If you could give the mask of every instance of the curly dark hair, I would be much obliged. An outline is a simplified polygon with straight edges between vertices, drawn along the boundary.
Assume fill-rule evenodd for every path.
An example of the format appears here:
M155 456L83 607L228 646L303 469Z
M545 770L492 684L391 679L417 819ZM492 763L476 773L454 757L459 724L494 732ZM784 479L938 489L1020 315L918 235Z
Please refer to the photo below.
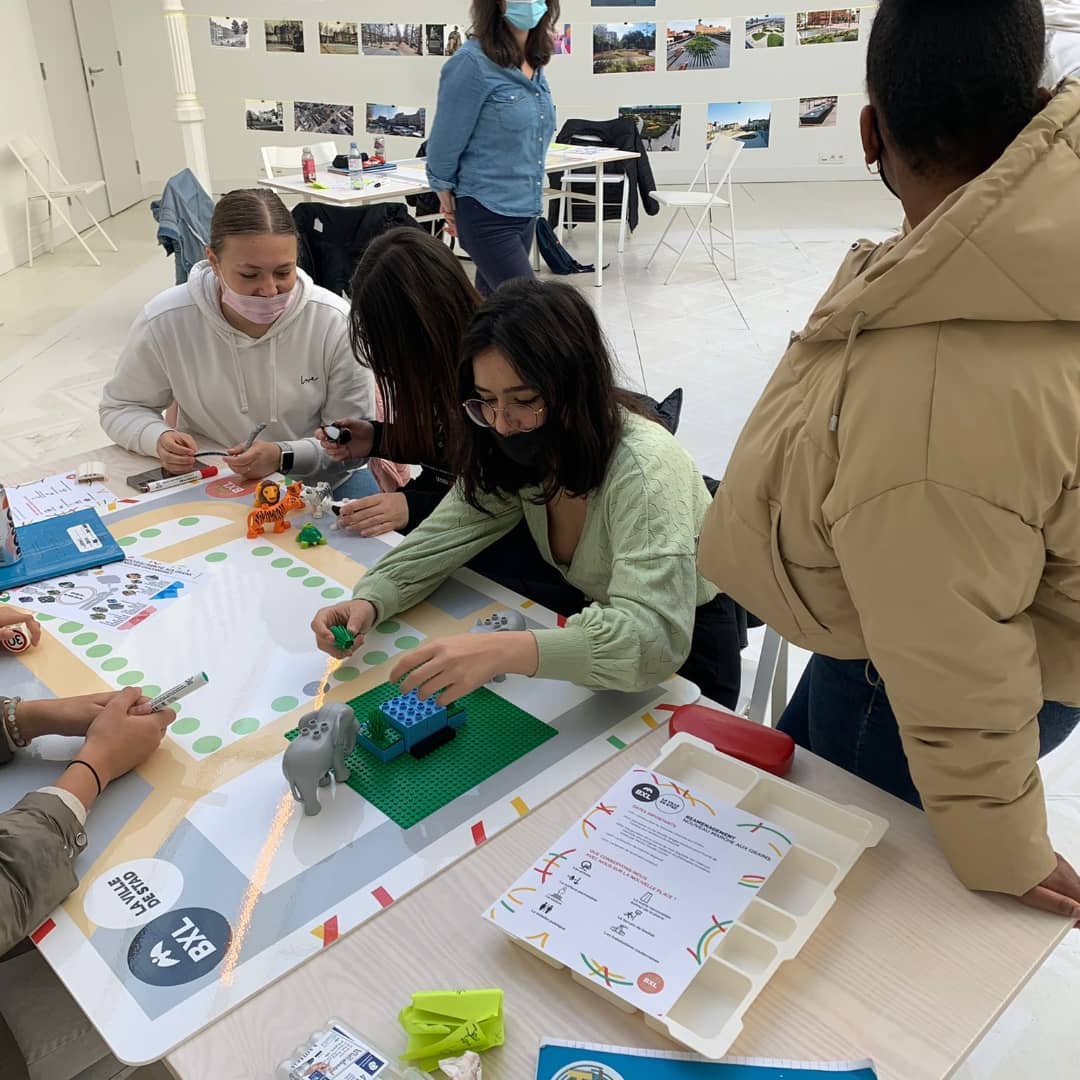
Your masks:
M990 167L1040 109L1039 87L1045 55L1044 17L1040 0L881 0L871 30L867 55L867 83L870 99L896 144L916 172L962 171L974 176Z
M472 0L471 10L472 30L486 56L501 67L520 67L522 56L512 30L505 18L504 0ZM547 11L536 26L529 32L525 45L525 57L533 67L542 67L550 61L554 45L553 37L560 15L559 0L547 0Z
M493 441L500 436L465 419L461 410L454 434L455 465L467 502L482 510L482 496L498 493L511 494L536 481L543 487L537 502L550 502L561 490L576 498L600 487L622 432L623 411L644 412L635 396L617 386L615 362L592 307L577 289L567 284L523 280L504 284L477 311L463 339L457 383L461 402L476 396L473 360L491 348L500 352L519 374L522 384L534 389L546 406L542 459L533 473L510 461Z

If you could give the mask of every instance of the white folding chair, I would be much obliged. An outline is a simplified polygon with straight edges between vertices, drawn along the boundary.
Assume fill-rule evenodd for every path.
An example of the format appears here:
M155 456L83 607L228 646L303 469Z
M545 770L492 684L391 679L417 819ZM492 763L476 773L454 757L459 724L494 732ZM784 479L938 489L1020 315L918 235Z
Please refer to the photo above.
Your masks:
M789 643L770 627L767 626L757 666L757 672L750 700L742 714L757 724L764 724L770 703L773 726L777 723L787 704L787 695Z
M603 227L603 211L605 200L602 192L596 192L596 166L586 165L581 167L564 171L560 180L560 196L558 227L560 241L564 238L566 226L576 224L572 217L574 196L594 204L597 227ZM620 225L617 251L624 252L630 187L628 173L609 173L605 171L602 177L603 184L622 184ZM579 142L591 142L599 145L603 141L597 136L581 134L574 136ZM574 190L580 185L593 188L593 194L589 196ZM565 220L567 199L571 200L569 221Z
M678 256L664 283L669 284L681 263L694 237L700 240L717 272L721 273L715 257L719 249L714 244L714 231L730 242L733 279L737 277L737 261L732 177L733 167L744 146L738 140L717 135L708 149L702 163L686 191L653 191L650 196L662 205L671 207L674 211L669 222L646 264L647 269L662 246L677 252ZM691 224L691 232L680 249L665 239L681 212ZM729 232L713 223L713 211L726 207L728 211ZM713 186L710 179L710 158L715 172L719 170L720 178ZM696 220L691 215L691 211L701 211ZM699 182L703 182L704 190L695 190ZM707 234L703 235L701 230L707 223Z
M301 173L302 146L267 146L263 145L261 151L264 172L268 180L283 175ZM324 168L332 164L334 159L338 154L338 150L333 140L309 144L317 168Z
M26 186L25 207L25 219L29 266L33 267L33 247L30 208L32 203L45 201L48 205L49 235L48 251L52 252L55 246L54 211L97 266L102 265L98 257L90 248L64 209L63 200L76 200L113 251L119 250L96 218L86 201L86 197L106 187L104 180L71 183L45 151L30 136L17 136L6 143L9 149L24 172ZM35 171L31 163L36 157L42 159L45 169L41 172Z

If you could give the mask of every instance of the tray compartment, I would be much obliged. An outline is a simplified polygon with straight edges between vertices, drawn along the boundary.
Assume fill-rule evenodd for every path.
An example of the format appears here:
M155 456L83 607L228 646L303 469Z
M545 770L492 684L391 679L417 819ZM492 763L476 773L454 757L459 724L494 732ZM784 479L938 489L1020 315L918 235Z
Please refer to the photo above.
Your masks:
M724 936L712 955L724 961L733 967L755 979L766 973L778 958L778 950L776 945L757 933L736 922Z
M734 1018L740 1015L754 996L754 979L714 956L708 959L688 987L665 1017L674 1024L683 1027L703 1040L711 1039L720 1035Z
M673 747L671 751L662 761L659 771L689 787L693 791L707 791L723 802L736 803L748 793L758 781L758 770L717 752L712 747L708 747L709 752L703 755L701 748L708 745L689 736L678 736L686 740Z
M747 908L738 922L777 943L787 942L795 935L797 924L794 918L757 897Z
M797 846L790 849L758 894L761 899L798 918L809 915L821 902L824 897L832 897L835 884L841 876L837 865L801 847Z

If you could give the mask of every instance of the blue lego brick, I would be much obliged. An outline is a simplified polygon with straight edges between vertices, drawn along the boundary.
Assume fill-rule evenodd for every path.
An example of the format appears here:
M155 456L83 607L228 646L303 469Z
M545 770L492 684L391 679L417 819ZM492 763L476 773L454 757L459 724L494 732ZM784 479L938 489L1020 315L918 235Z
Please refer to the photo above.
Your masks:
M457 729L463 726L467 720L467 710L458 702L450 706L447 712L447 722L451 728Z
M415 690L407 695L399 696L381 704L380 709L393 727L401 733L407 750L411 750L414 745L443 727L447 726L446 709L437 705L434 699L420 700Z

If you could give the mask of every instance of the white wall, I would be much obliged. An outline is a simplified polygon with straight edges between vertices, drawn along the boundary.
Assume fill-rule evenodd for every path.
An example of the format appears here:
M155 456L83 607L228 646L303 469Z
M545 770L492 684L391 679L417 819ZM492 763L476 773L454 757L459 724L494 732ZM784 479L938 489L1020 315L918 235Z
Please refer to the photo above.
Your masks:
M865 177L858 141L857 114L863 100L865 43L875 5L862 8L863 29L859 43L799 47L795 42L795 13L789 10L786 47L759 51L744 49L743 18L774 9L772 4L714 4L715 20L731 18L733 31L730 69L700 72L666 72L665 27L668 20L695 18L697 11L682 0L658 0L655 8L592 8L588 0L563 0L561 20L573 26L574 53L553 58L548 72L562 120L572 116L611 118L620 106L683 104L683 132L680 152L651 155L659 182L678 182L692 175L703 153L707 102L765 99L774 102L770 148L744 152L738 178L744 180L855 179ZM426 107L431 128L442 57L398 58L319 54L319 20L446 22L468 23L468 0L260 0L238 1L235 10L204 0L187 0L189 34L200 98L207 111L207 142L216 190L252 183L260 173L259 147L265 142L301 145L320 137L293 133L291 102L300 100L354 104L360 145L371 145L362 127L366 102ZM180 139L173 117L173 94L166 39L158 0L112 0L125 65L136 143L148 191L159 190L161 181L183 165ZM592 75L592 24L624 20L657 22L657 71L651 73ZM305 54L267 53L263 33L263 18L291 18L305 21ZM211 48L207 15L219 12L246 18L251 26L251 47L247 50ZM285 132L280 135L245 131L244 102L248 97L285 100ZM798 129L797 115L799 96L841 95L837 125L820 129ZM415 154L417 140L391 138L388 149L393 157ZM843 165L819 165L822 155L845 155Z
M0 36L0 67L3 89L0 99L0 273L5 272L27 259L24 211L25 184L23 172L7 149L7 141L15 135L29 134L48 152L55 153L53 133L35 48L27 0L2 0L3 32ZM36 206L33 213L35 224L41 220L43 214ZM35 227L34 243L40 242L41 229Z

